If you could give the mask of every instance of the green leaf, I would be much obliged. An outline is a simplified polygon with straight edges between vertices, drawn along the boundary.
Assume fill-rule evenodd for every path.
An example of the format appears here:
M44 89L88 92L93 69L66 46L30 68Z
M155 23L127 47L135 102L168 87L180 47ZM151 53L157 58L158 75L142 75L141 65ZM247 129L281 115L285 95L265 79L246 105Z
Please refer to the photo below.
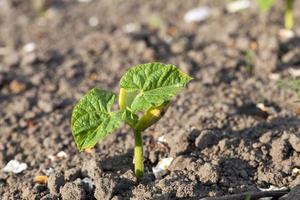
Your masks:
M136 96L140 92L136 91L129 91L123 88L120 88L119 95L119 106L121 110L126 109L126 107L130 106L132 103L132 102Z
M152 107L159 106L165 102L171 100L175 95L179 93L192 78L178 69L178 68L173 65L160 63L149 63L145 64L138 65L130 69L121 79L120 83L120 87L129 93L135 96L130 98L131 103L127 101L126 104L134 113L138 111L146 111Z
M95 88L90 90L87 94L80 99L79 103L74 107L72 115L71 123L72 133L75 140L77 146L79 150L84 150L84 149L93 147L97 142L105 137L117 128L118 128L122 120L122 112L111 112L110 109L116 99L116 95L111 92Z
M125 109L122 111L121 110L122 114L122 117L123 121L127 122L125 123L131 126L132 127L136 127L134 126L138 123L139 117L127 108Z
M264 12L268 11L275 2L275 0L257 0L258 5L260 9Z

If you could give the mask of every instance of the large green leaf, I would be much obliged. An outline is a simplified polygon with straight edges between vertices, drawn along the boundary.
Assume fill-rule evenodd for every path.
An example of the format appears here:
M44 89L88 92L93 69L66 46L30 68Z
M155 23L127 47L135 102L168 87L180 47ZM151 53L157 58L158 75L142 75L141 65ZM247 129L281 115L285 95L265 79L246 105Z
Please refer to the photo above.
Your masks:
M138 65L130 69L121 79L120 86L124 91L133 96L130 98L131 102L126 101L126 106L130 107L133 112L142 111L146 111L150 108L155 106L159 106L165 102L171 100L176 94L180 92L183 88L191 79L189 76L181 71L175 66L161 63L149 63L145 64Z
M117 128L118 128L123 119L122 119L124 115L123 112L111 112L110 109L112 105L116 100L116 96L114 93L107 91L94 88L87 93L79 102L74 108L73 110L71 122L72 133L75 139L76 144L79 150L84 150L84 149L93 147L97 142L105 137Z

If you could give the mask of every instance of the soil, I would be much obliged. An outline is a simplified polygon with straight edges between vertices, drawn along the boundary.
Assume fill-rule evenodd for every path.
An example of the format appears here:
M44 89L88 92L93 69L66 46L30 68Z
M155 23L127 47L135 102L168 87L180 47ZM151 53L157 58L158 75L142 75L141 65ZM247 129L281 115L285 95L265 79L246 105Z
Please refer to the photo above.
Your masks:
M0 170L12 159L28 164L28 168L19 174L0 171L0 199L73 199L114 199L192 199L260 191L260 188L285 187L292 191L281 199L300 199L300 120L295 111L299 105L296 94L291 90L278 86L278 80L291 80L291 70L300 70L300 12L295 12L295 37L288 40L281 39L278 33L282 27L283 6L280 2L268 13L261 13L256 6L235 14L226 12L226 1L207 0L197 1L159 1L107 0L84 2L68 0L50 0L41 11L34 10L29 1L12 0L10 4L0 0ZM87 152L77 152L70 129L70 117L73 105L85 92L96 86L118 92L118 79L131 65L154 61L158 61L175 64L195 78L182 93L176 97L163 119L144 133L145 153L145 178L138 182L133 173L133 134L128 127L123 127ZM184 14L192 8L205 5L211 7L211 14L205 21L198 23L188 23L183 20ZM155 178L152 169L161 159L168 157L174 158L167 174L160 178ZM38 183L33 179L38 175L47 175L48 183ZM300 10L300 2L296 1L295 10ZM166 143L158 142L161 135L165 138Z

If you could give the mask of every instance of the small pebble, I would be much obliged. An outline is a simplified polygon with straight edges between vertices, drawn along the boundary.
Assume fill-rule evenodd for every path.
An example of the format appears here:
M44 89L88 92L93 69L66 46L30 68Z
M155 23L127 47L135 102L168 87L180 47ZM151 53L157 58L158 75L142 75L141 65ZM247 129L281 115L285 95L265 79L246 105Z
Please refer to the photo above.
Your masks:
M39 99L38 102L38 107L43 111L47 113L51 112L52 110L53 112L54 106L52 103L52 102L41 99Z
M129 23L123 26L123 31L126 33L133 33L139 31L140 27L139 28L138 24L134 23Z
M16 174L20 173L25 170L28 168L26 167L28 167L26 163L21 163L16 160L12 160L8 162L6 166L2 169L2 171L7 172L11 172Z
M204 7L201 7L189 10L185 15L184 17L184 21L189 23L192 22L199 22L203 21L209 16L211 11L210 10L207 6L202 6Z
M56 156L61 159L67 158L69 156L63 151L59 151L61 152L58 152Z
M98 18L93 16L94 17L90 17L88 21L89 25L92 27L96 27L99 23L99 22Z
M33 52L36 48L36 44L32 42L25 44L23 48L23 51L27 53Z
M229 13L234 13L239 11L244 10L250 7L251 6L251 2L248 0L236 0L238 1L233 1L228 4L226 8Z
M44 175L38 175L34 177L34 182L41 184L46 184L48 181L48 177Z
M152 170L156 178L159 179L163 177L163 176L167 174L169 166L170 166L174 158L172 157L168 157L170 158L164 158L158 162L158 163L154 168L153 166Z
M10 82L9 87L10 91L15 94L21 93L21 92L25 91L26 87L26 83L25 85L23 82L16 80L14 80Z

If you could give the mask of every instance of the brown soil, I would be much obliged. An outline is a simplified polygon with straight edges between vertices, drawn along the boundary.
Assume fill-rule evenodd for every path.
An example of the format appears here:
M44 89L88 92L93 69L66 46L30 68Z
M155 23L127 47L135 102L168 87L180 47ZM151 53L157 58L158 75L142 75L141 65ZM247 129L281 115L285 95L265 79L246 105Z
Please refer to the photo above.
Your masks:
M13 159L26 163L29 168L18 174L0 172L0 195L2 199L119 199L198 199L206 197L253 192L272 186L294 188L284 199L299 199L300 169L300 120L294 111L299 105L296 94L289 90L278 86L278 80L290 78L290 69L300 69L300 12L295 12L296 23L295 28L296 37L287 41L280 40L278 33L282 26L283 7L280 3L267 14L259 12L256 7L234 14L226 12L226 1L160 1L106 0L84 3L68 0L50 0L43 11L35 12L27 1L11 0L11 6L0 0L0 169ZM163 119L155 126L144 133L145 153L145 176L141 183L137 181L132 172L133 134L128 127L124 127L101 142L90 152L77 152L70 130L70 116L74 103L87 91L95 86L118 91L118 79L132 65L159 60L176 65L191 75L194 79L185 91L176 98ZM213 9L210 17L202 23L192 24L184 23L183 16L188 10L205 4ZM169 173L160 179L154 177L152 169L163 157L174 157ZM38 175L48 175L48 184L36 183L33 178ZM23 46L30 42L36 43L36 49L31 52L24 51ZM55 155L63 150L68 157L59 158ZM167 141L164 145L156 139L163 135ZM257 103L263 103L269 110L258 108ZM92 179L92 188L85 182L86 178ZM300 10L300 4L297 0L295 10ZM250 51L252 56L246 56Z

